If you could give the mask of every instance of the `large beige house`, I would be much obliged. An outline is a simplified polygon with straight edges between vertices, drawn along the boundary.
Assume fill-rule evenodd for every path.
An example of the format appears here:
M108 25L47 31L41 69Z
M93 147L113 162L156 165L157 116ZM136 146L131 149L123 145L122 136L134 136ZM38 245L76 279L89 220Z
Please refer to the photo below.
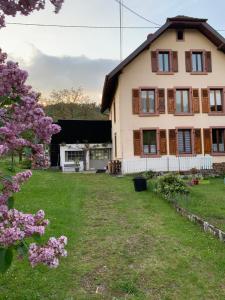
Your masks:
M105 78L102 101L102 112L109 109L112 122L113 158L126 162L133 162L130 172L137 170L137 164L143 168L163 170L169 168L170 161L179 159L179 165L185 163L185 168L197 167L204 168L205 164L225 161L225 101L224 97L225 89L225 39L207 23L207 20L182 16L168 18L165 24L153 34L149 34L146 40L129 56L123 61L110 73Z

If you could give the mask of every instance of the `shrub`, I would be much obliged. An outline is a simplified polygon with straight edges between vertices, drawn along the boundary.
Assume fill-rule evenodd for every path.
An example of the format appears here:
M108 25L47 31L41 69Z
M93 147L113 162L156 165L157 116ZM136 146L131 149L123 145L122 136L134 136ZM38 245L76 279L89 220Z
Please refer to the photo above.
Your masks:
M159 178L156 184L156 192L163 196L166 199L172 201L176 200L177 196L185 196L189 194L189 191L187 186L179 176L170 173Z

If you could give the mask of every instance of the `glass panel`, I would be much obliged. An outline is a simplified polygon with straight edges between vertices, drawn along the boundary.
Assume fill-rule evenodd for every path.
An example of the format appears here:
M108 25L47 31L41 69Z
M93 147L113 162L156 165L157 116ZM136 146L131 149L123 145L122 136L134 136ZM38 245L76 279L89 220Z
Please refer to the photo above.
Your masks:
M143 113L147 113L147 91L141 91L141 110Z
M219 152L224 152L224 131L223 129L219 129L218 132L218 148Z
M181 92L183 92L183 112L189 112L189 102L188 99L189 101L188 96L188 91L186 90Z
M184 131L180 130L178 132L178 149L179 153L183 153L184 151L183 135L183 132Z
M155 93L152 89L150 92L149 90L149 103L150 111L148 112L153 113L155 112Z
M214 94L214 90L211 90L210 93L210 109L211 111L215 111L215 101Z
M167 72L169 71L169 54L168 53L164 53L164 71Z
M178 113L182 111L181 108L181 91L177 90L176 93L176 112L178 112Z
M200 53L198 53L197 56L197 71L202 72L203 70L202 58L202 54Z
M196 54L192 53L192 71L195 71L193 72L197 71L196 57Z
M222 99L221 90L217 90L215 91L216 95L216 110L218 111L222 111Z
M157 152L156 132L155 130L144 130L143 133L143 148L144 154L156 154Z
M159 53L159 71L163 71L164 70L163 67L163 54L161 53Z
M191 150L191 134L190 130L186 130L184 131L185 145L185 153L189 153L193 152Z

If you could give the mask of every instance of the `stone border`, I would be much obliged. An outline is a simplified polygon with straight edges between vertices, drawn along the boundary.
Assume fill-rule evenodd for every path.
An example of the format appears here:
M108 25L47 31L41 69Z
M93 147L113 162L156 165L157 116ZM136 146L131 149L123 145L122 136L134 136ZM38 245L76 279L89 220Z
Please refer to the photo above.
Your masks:
M220 240L220 241L225 242L225 232L210 224L198 216L193 214L189 212L185 209L181 207L176 204L173 204L173 205L177 212L178 213L183 216L190 220L190 221L200 225L201 228L206 232L208 232L213 235Z

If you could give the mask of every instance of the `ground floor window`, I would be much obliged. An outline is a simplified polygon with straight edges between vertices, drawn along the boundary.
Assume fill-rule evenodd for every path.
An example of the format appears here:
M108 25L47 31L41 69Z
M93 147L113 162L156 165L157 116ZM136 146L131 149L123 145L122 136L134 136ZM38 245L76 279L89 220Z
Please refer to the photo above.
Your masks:
M224 153L225 151L224 143L225 141L225 129L212 129L212 152L217 152Z
M93 160L110 160L111 158L111 149L105 148L107 149L94 149L90 150L90 159Z
M191 154L192 152L192 147L191 130L189 129L179 129L178 132L178 153L181 154Z
M84 152L82 151L65 151L65 161L68 162L77 160L82 161L84 158Z
M143 154L157 154L157 134L156 130L143 130Z

